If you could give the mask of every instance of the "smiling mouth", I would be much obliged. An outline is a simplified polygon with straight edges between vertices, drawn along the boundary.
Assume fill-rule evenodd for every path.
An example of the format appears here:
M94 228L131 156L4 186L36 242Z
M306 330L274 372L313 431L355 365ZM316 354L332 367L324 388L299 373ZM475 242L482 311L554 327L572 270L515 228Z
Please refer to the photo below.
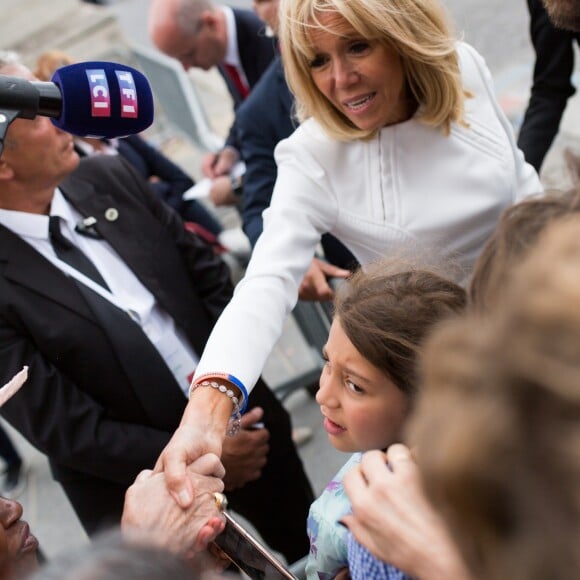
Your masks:
M369 102L375 98L376 94L375 92L367 95L359 99L349 101L344 103L345 108L352 111L357 111L365 107Z

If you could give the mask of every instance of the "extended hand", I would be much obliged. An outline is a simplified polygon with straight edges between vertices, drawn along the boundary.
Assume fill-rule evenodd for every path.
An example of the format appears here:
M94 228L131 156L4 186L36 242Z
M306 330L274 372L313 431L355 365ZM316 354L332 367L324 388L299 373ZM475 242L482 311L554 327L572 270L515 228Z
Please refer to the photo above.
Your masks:
M331 301L334 297L334 292L328 283L327 278L337 277L338 278L346 278L351 272L337 267L317 258L313 258L312 262L304 277L299 289L299 299L309 301Z
M187 470L187 475L196 491L195 501L186 511L177 505L167 490L164 474L146 470L141 472L126 493L121 525L123 532L130 537L138 539L141 535L147 540L170 550L189 555L206 548L208 543L223 530L224 522L213 497L213 493L223 491L224 486L222 481L225 471L218 457L208 453L192 463Z
M258 479L261 475L261 471L267 462L269 432L266 428L251 429L252 425L261 420L263 416L263 409L256 407L244 415L242 419L240 432L233 437L226 438L223 445L222 459L226 472L224 482L226 491L232 490L241 487L248 482Z
M189 508L196 492L190 479L186 477L186 467L206 453L212 453L220 457L222 452L222 444L226 434L226 426L232 411L232 404L228 397L212 388L200 387L194 391L186 408L180 425L161 454L154 468L155 472L164 472L167 486L174 499L184 508Z

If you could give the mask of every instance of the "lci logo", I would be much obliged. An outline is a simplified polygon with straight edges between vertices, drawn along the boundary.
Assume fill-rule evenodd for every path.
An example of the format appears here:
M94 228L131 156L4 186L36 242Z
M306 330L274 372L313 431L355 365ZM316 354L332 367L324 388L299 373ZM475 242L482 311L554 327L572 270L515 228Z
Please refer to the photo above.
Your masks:
M89 83L91 95L91 115L94 117L111 117L111 100L108 82L104 69L87 69L86 73ZM126 118L138 118L138 104L134 81L131 72L116 70L115 73L119 87L119 91L121 102L121 117Z

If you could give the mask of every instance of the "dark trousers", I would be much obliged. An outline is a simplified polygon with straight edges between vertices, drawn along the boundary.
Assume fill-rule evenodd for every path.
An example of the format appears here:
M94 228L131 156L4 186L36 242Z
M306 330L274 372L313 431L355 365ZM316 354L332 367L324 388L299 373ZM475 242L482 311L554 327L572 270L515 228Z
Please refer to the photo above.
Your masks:
M551 22L540 0L528 0L528 7L530 15L530 34L536 56L530 100L518 138L518 145L522 150L526 160L539 171L545 156L558 132L561 119L568 100L576 91L570 80L574 66L573 41L578 39L580 35L556 28Z
M0 455L5 462L7 466L11 466L16 464L20 464L22 460L19 454L4 428L0 424Z
M306 520L310 505L314 499L313 492L291 437L291 424L289 415L272 391L260 380L250 395L248 409L258 405L264 409L264 422L270 433L268 462L259 480L246 484L243 488L226 493L231 508L245 517L253 524L270 547L284 555L288 562L294 562L308 553L309 544L306 532ZM84 478L80 475L72 481L59 481L88 535L92 535L106 527L119 523L123 507L125 488L112 482L89 477ZM152 466L143 466L144 470Z

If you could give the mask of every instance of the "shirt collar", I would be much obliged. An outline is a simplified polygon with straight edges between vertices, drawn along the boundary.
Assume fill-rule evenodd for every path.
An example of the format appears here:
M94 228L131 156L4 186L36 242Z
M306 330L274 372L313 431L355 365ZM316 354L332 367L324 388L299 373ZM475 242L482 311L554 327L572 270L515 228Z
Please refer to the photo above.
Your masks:
M95 154L118 155L118 139L103 139L103 147L101 150L97 151L93 145L81 139L75 139L75 146L86 156L91 156Z
M48 216L19 211L0 209L0 223L22 238L32 238L42 240L48 240ZM74 229L75 219L70 206L59 189L56 187L51 204L50 215L58 215L70 225L71 229Z

